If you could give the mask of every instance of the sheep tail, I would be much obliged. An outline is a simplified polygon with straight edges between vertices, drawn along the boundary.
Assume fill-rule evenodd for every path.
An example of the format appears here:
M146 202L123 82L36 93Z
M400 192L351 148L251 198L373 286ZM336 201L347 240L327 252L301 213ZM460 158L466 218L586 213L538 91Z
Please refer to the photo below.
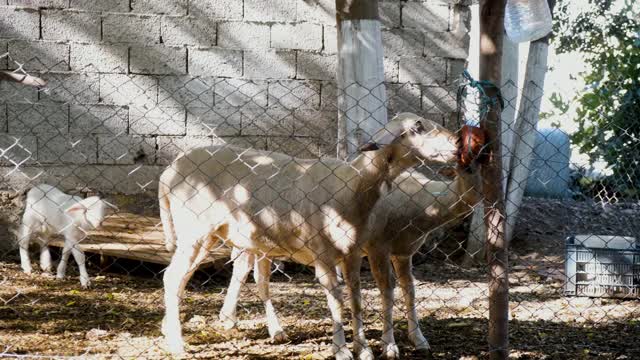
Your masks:
M169 192L170 191L167 185L160 181L158 191L158 195L160 211L160 216L163 228L166 249L170 252L174 252L176 248L176 234L170 207Z

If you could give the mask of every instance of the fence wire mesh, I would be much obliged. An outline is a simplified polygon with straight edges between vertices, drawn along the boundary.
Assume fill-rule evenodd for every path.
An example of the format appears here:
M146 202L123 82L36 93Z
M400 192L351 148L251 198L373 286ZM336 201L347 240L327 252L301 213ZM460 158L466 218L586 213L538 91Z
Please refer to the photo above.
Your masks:
M5 55L14 74L35 76L47 82L38 88L8 81L0 82L2 205L0 344L5 356L76 356L102 358L164 358L186 346L187 356L207 358L322 358L354 352L419 359L429 345L435 358L485 357L488 353L488 278L483 241L481 166L471 145L465 147L463 126L477 124L483 111L483 96L463 79L442 87L421 87L413 84L355 85L340 90L330 81L260 81L182 76L104 75L88 69L84 74L68 74L38 58L18 59ZM635 166L626 168L625 178L606 177L595 179L571 162L569 137L559 129L533 130L518 138L517 123L527 121L522 102L539 111L539 98L516 99L521 90L509 80L502 88L506 110L520 115L502 131L532 155L530 162L513 149L504 151L505 164L520 163L529 173L522 180L505 171L507 210L514 191L525 191L510 245L510 347L514 358L601 357L625 359L640 354L638 343L626 341L639 329L640 248L637 244L639 208ZM39 265L27 260L33 251L39 253ZM624 150L638 151L637 139ZM362 285L361 295L347 290ZM353 149L368 142L359 155ZM349 155L349 163L335 157ZM530 93L542 97L542 88Z

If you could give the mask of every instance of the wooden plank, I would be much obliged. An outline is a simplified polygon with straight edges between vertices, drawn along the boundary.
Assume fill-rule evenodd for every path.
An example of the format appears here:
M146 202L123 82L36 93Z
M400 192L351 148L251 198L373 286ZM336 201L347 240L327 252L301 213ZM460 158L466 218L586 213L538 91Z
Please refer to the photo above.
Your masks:
M161 264L169 264L172 254L165 249L164 236L160 219L156 217L142 216L130 213L118 213L107 218L100 229L88 232L88 237L77 246L86 252L122 258L145 261ZM228 247L221 244L212 250L209 257L203 261L203 266L217 264L226 261L230 256L232 250ZM50 243L51 246L64 247L64 240L59 236L55 236Z

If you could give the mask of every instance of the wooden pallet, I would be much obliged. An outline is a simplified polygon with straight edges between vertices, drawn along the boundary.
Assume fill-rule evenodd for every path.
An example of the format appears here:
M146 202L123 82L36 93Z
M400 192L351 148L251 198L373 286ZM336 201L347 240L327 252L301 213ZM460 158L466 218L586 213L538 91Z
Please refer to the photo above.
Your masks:
M160 219L156 217L143 216L130 213L118 213L107 218L100 229L89 232L89 236L79 244L79 248L85 252L96 253L103 255L144 261L161 264L169 264L172 254L165 249L164 236ZM204 261L202 266L221 265L230 258L230 248L226 246L221 246L212 250L210 256ZM50 242L51 246L63 247L64 243L63 238L57 237Z

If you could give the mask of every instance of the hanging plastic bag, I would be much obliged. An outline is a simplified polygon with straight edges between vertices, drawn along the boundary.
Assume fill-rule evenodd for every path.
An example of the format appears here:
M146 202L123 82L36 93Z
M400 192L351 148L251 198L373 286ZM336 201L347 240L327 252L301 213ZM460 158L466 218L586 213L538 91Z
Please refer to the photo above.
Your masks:
M547 0L507 0L505 11L504 25L508 38L515 43L534 41L543 37L552 31L552 19Z

